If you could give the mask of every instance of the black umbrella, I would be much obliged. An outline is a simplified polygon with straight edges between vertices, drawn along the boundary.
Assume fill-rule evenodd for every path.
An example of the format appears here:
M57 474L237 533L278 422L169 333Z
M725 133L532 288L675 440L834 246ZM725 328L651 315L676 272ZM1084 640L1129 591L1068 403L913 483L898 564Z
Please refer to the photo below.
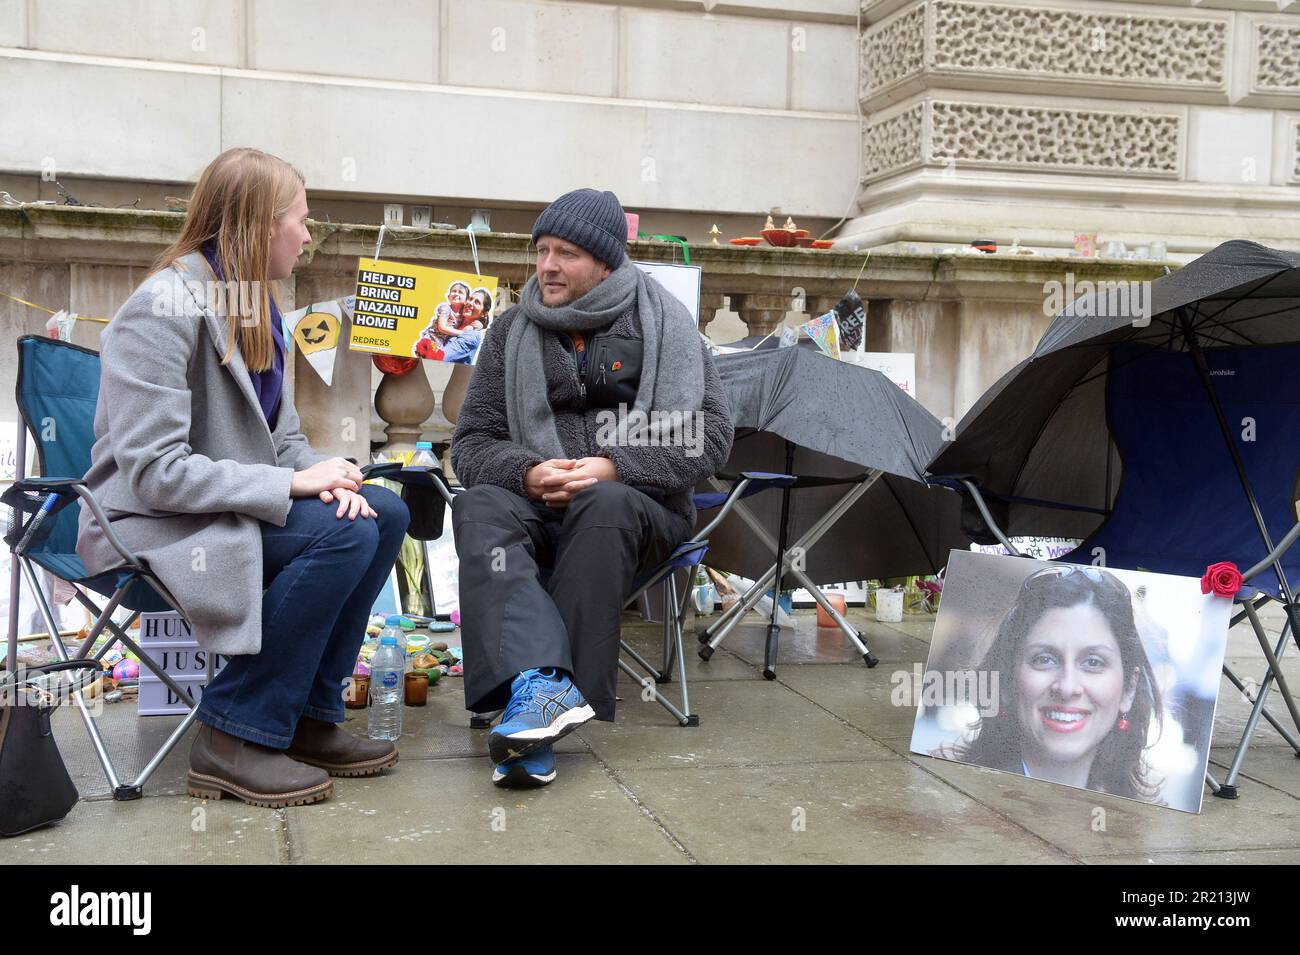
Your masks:
M943 442L941 423L882 373L832 359L816 350L790 346L720 356L716 363L728 396L737 436L725 472L762 471L796 474L800 480L792 490L754 497L749 509L780 551L830 523L800 556L793 574L804 584L938 572L952 546L960 545L956 495L925 485L924 467ZM768 549L755 547L754 529L730 519L711 534L709 563L760 580L773 566ZM716 622L700 636L705 660L738 618L739 612ZM773 673L775 642L770 637L767 673ZM860 643L861 635L844 623L845 633ZM869 485L846 503L845 498L863 484ZM874 659L863 645L862 652L869 665ZM778 593L785 570L774 583Z
M1006 534L1086 538L1102 524L1115 499L1123 472L1106 418L1106 382L1114 346L1123 343L1136 346L1128 360L1141 362L1143 354L1169 350L1189 353L1193 362L1208 349L1300 341L1300 254L1270 249L1251 242L1232 240L1175 272L1137 288L1096 290L1075 300L1055 318L1030 357L1016 365L988 390L958 424L955 440L944 446L927 469L934 476L968 476L993 497L989 503ZM1231 454L1234 444L1230 442L1218 452ZM1041 502L1069 505L1045 508Z
M1109 564L1200 576L1197 555L1238 562L1245 569L1268 558L1277 580L1262 579L1255 585L1284 600L1292 633L1296 623L1292 590L1274 543L1294 522L1292 477L1299 458L1292 442L1300 440L1300 407L1295 412L1294 379L1300 352L1286 347L1300 342L1300 254L1233 240L1152 283L1107 284L1077 298L1056 317L1032 354L1000 379L962 419L955 437L930 464L931 478L968 491L962 519L974 536L1044 535L1085 539L1068 561L1086 562L1096 552ZM1261 712L1300 750L1300 744L1261 708L1270 682L1276 675L1298 728L1300 717L1261 629L1255 630L1271 665L1223 790L1230 795L1248 739ZM1256 436L1252 429L1267 416L1271 430Z

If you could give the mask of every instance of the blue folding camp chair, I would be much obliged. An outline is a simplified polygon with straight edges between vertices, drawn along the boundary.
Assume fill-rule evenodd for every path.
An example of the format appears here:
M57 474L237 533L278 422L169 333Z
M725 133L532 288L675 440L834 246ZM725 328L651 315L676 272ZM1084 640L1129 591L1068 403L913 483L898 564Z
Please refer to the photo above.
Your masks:
M184 735L196 717L197 703L127 631L140 613L176 611L186 620L184 610L152 571L120 541L97 501L80 478L89 469L94 436L93 427L100 380L100 356L92 350L40 336L23 336L16 342L19 356L17 402L22 421L17 442L18 479L0 498L12 508L7 539L12 555L7 667L15 673L18 636L19 575L25 577L61 661L74 657L99 660L116 644L129 651L191 709L131 783L121 782L89 708L80 692L74 698L116 800L139 799L143 785ZM74 654L67 648L38 580L36 567L111 598L100 608L78 588L75 597L92 615L93 626ZM75 550L79 510L82 503L89 507L122 559L122 567L91 578ZM408 469L397 478L407 487L403 499L426 502L452 497L438 469ZM30 478L22 474L28 429L36 436L40 478ZM363 466L363 475L381 477L400 465ZM121 606L134 612L121 626L110 617ZM421 509L441 530L441 519L427 503ZM105 628L116 638L93 650ZM216 655L208 654L207 680L213 677ZM420 533L420 526L413 519L412 534Z
M687 541L678 546L669 557L635 584L624 606L633 604L652 588L663 582L664 615L663 654L662 666L656 669L625 641L620 641L621 651L644 671L639 673L621 657L617 663L621 670L641 683L644 694L659 703L683 726L699 726L699 716L691 712L682 643L682 630L689 605L685 594L678 596L674 571L685 570L687 593L695 572L707 553L709 541L708 536L727 516L736 502L770 488L792 486L796 479L793 475L758 472L743 472L729 491L694 494L694 503L699 511L719 508L719 512ZM681 690L680 709L657 689L657 685L671 682L674 663L677 667Z
M127 632L140 612L184 612L159 579L118 539L99 504L81 479L89 467L94 438L93 425L100 380L100 358L95 351L37 335L18 338L17 406L22 420L18 429L16 481L0 497L12 509L6 538L11 550L10 610L7 655L8 672L16 673L20 575L26 579L59 659L86 658L97 660L119 643L192 708L131 783L121 783L91 711L81 692L73 696L115 799L139 799L144 784L187 731L195 717L196 707L189 695ZM100 608L78 587L75 596L95 621L75 654L66 646L38 579L37 568L111 598ZM80 505L88 505L122 560L121 567L91 578L75 550ZM28 430L36 437L40 478L23 474ZM121 606L134 612L121 627L110 617ZM91 652L106 627L114 638ZM208 679L212 678L214 655L209 655Z
M1061 561L1198 577L1213 563L1230 560L1242 569L1246 583L1232 625L1249 620L1269 667L1258 682L1242 680L1225 662L1222 673L1253 703L1246 727L1223 781L1206 777L1214 794L1235 799L1241 766L1260 718L1267 720L1300 756L1300 738L1264 707L1274 682L1294 726L1300 728L1300 710L1277 661L1288 645L1295 618L1286 591L1300 581L1300 549L1292 546L1300 534L1297 518L1297 449L1300 445L1300 405L1290 378L1300 363L1300 345L1290 344L1205 349L1206 374L1215 382L1208 396L1188 355L1132 343L1113 346L1105 389L1108 429L1123 462L1122 482L1099 527ZM987 499L1043 507L1091 508L991 494L966 477L933 479L966 492L986 526L1013 554L1018 553L990 509ZM1280 601L1289 614L1276 645L1271 647L1256 610L1270 600ZM1219 434L1221 420L1235 431L1230 453L1225 453Z
M689 605L684 595L678 595L675 571L686 570L687 589L696 570L706 555L709 543L708 536L727 516L737 501L767 489L791 487L795 480L793 475L758 472L742 472L729 491L694 494L695 507L701 511L719 508L718 514L688 540L677 546L668 557L636 582L624 605L631 606L658 584L663 583L663 654L661 666L655 667L624 639L620 640L619 669L640 683L645 697L662 705L681 726L699 726L700 716L691 711L683 647L683 625ZM680 686L680 705L669 699L659 687L672 681L674 665L677 669ZM499 713L478 713L471 716L470 727L483 728L489 726Z

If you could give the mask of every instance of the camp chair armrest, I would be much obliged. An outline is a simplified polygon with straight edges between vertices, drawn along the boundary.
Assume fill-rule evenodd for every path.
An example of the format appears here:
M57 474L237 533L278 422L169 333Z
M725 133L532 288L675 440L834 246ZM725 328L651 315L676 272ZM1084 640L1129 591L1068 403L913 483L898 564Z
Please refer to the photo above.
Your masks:
M986 525L1006 549L1010 555L1021 556L1020 551L1014 546L993 517L977 484L972 480L963 477L957 479L970 495Z
M127 564L134 569L143 571L147 569L137 557L127 548L114 531L100 504L83 481L78 480L67 482L73 488L81 500L91 511L105 537Z
M1242 572L1243 582L1249 580L1270 567L1281 558L1284 553L1291 547L1300 536L1300 523L1298 521L1278 543L1271 552L1255 565Z
M62 478L27 477L12 481L12 486L25 491L57 491L78 485L84 485L83 479Z
M399 461L381 461L359 466L364 480L384 478L391 478L403 469L404 465Z
M796 477L792 475L761 472L743 472L731 488L715 517L691 539L707 539L711 533L726 517L736 502L745 497L771 487L779 487L788 488L795 483Z
M454 504L455 491L451 488L440 468L408 468L399 461L392 462L375 462L360 467L364 480L379 479L391 480L404 484L422 484L426 486L431 482L440 495L449 506Z
M445 479L440 475L437 484L437 488L440 494L444 499L448 506L453 506L456 493Z
M797 482L797 476L788 474L767 472L745 471L740 474L741 478L749 483L750 487L744 496L757 493L770 487L791 487Z
M146 569L135 555L124 545L116 534L98 502L83 480L74 478L28 477L13 481L13 486L19 490L41 492L61 492L66 494L69 488L88 506L110 543L128 565L134 569L142 570Z
M774 487L787 487L798 480L793 474L779 474L765 470L742 470L740 476L748 481L763 481Z

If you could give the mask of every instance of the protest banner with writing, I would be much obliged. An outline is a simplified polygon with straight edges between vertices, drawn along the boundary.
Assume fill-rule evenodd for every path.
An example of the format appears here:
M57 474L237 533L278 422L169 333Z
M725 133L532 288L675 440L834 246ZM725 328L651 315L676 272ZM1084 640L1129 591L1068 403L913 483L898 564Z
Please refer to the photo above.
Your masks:
M858 294L852 288L837 304L834 309L838 322L841 347L846 350L855 351L862 345L866 321L865 306Z
M362 258L359 263L356 293L348 348L373 353L472 364L493 315L498 283L496 278L403 263Z

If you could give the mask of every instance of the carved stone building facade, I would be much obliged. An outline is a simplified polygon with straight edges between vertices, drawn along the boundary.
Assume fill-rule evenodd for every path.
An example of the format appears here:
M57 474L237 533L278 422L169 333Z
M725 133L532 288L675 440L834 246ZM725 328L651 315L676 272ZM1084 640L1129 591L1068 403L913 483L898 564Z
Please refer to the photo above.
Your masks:
M130 16L98 0L0 0L0 112L12 120L0 145L0 203L0 292L85 316L111 316L177 227L166 212L213 156L231 145L261 145L304 169L318 234L339 232L296 278L289 298L315 301L347 291L357 255L371 250L387 204L428 207L434 220L464 227L476 210L488 210L496 236L481 240L485 264L520 282L530 262L525 234L546 201L580 184L614 189L648 234L685 235L705 273L701 314L710 335L722 343L818 315L854 284L869 303L869 348L917 354L918 398L940 418L959 418L1005 370L1028 353L1049 321L1044 284L1064 278L1143 280L1160 273L1161 263L1059 257L955 255L944 251L980 238L1065 254L1079 232L1138 246L1164 240L1172 260L1183 261L1231 237L1300 249L1300 0L707 0L262 0L134 0ZM379 375L358 352L329 389L305 382L300 395L322 446L341 447L332 420L365 420ZM730 248L725 239L757 233L768 213L837 239L835 251ZM385 254L472 268L464 232L394 239ZM0 296L0 336L41 331L45 313ZM355 453L384 434L378 417L357 429ZM427 362L431 392L442 394L451 370ZM80 322L77 341L94 347L101 325ZM676 255L677 245L647 243L637 255ZM0 384L13 379L13 357L0 350ZM0 394L0 421L12 419L12 392ZM68 210L67 195L105 209ZM448 422L422 421L427 436ZM716 223L725 245L708 244Z
M1077 232L1124 241L1129 248L1163 240L1174 258L1182 260L1235 236L1291 248L1300 244L1300 3L1290 0L1172 0L1159 4L1057 0L862 0L859 98L864 117L860 214L842 230L842 240L868 247L966 243L978 237L1042 248L1070 249Z

